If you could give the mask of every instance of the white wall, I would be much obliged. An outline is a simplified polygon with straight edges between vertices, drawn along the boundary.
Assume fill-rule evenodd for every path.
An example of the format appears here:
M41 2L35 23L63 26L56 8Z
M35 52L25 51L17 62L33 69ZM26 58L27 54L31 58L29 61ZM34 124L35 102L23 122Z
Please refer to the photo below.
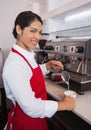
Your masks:
M12 34L13 26L15 19L18 13L20 13L20 12L25 10L29 10L30 8L28 4L28 0L0 0L0 48L2 48L2 50L5 49L10 48L15 41L15 40Z

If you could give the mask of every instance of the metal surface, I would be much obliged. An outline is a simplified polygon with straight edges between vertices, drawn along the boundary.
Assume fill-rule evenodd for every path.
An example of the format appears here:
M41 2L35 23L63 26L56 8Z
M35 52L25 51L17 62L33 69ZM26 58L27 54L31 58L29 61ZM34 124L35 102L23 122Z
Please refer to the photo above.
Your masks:
M67 85L69 91L69 82L70 76L69 72L65 71L62 71L61 76L62 79Z
M66 39L63 39L57 42L51 42L53 41L46 43L49 45L51 45L55 47L56 46L60 46L60 50L58 51L50 51L48 52L48 56L52 58L52 57L60 61L64 64L64 70L68 71L70 73L70 77L69 84L70 89L72 89L78 92L79 93L83 94L85 91L90 90L91 90L91 39L86 38L82 38L78 39L80 38L73 39L75 38L68 39L64 38ZM62 85L64 84L60 82L60 85Z

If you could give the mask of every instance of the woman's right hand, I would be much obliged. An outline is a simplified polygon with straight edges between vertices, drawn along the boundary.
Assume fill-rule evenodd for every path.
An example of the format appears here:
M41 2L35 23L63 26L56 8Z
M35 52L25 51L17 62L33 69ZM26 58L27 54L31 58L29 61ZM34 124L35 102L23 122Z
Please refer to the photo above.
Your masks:
M73 97L69 96L65 96L63 100L58 102L58 111L62 111L66 110L70 111L68 110L74 110L76 105L75 99Z

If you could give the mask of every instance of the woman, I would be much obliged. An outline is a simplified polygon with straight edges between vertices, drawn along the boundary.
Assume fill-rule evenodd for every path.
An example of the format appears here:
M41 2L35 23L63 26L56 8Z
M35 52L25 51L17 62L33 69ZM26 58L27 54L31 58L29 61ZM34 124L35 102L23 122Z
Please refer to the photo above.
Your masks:
M3 74L3 78L6 94L9 99L11 99L14 105L8 115L8 121L7 125L6 130L11 130L9 129L16 130L48 130L48 127L46 121L46 117L51 117L56 111L67 110L73 110L75 106L75 102L73 98L69 97L65 97L64 100L59 102L47 100L46 92L43 75L48 73L51 67L57 70L62 68L64 66L58 61L50 61L42 65L38 65L35 61L34 54L33 50L35 49L37 44L41 38L42 26L43 24L41 18L36 14L30 11L24 11L26 12L21 12L17 17L15 21L15 25L13 30L13 34L16 39L16 43L14 44L12 49L4 65Z

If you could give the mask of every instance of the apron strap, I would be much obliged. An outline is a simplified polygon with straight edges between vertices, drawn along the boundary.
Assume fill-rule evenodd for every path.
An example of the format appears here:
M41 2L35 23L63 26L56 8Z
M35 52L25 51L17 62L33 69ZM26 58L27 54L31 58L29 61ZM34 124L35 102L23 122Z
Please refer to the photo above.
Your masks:
M11 110L8 114L8 118L7 129L5 130L12 130L12 125L13 117L15 112L15 108L17 107L13 106L12 106Z

